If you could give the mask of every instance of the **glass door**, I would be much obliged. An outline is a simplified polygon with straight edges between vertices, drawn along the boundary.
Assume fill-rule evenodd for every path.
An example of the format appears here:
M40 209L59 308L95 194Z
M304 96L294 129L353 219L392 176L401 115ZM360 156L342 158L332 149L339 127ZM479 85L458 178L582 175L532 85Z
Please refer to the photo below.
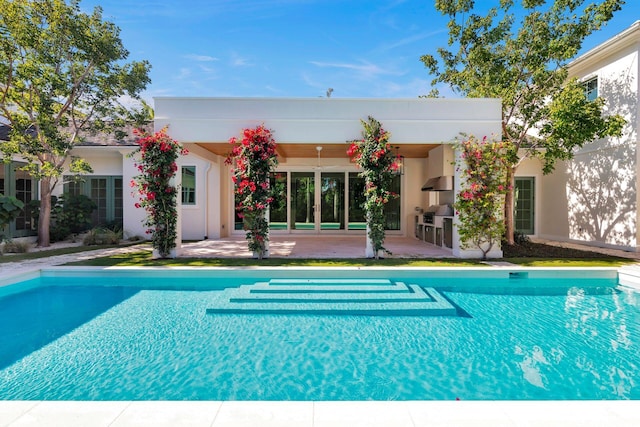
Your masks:
M315 201L316 197L316 186L315 171L308 172L291 172L290 207L290 231L316 231L316 205Z
M333 173L325 172L320 173L320 230L345 230L345 172L335 172Z

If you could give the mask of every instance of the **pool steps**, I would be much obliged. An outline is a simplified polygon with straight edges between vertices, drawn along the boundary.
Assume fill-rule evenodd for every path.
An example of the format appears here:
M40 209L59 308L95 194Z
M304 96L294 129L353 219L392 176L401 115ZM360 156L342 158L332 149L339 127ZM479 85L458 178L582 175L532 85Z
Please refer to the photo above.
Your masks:
M311 314L346 315L447 316L457 316L457 309L434 288L423 288L417 285L394 282L384 279L275 279L268 282L256 282L255 284L226 289L215 302L215 306L207 309L207 314Z

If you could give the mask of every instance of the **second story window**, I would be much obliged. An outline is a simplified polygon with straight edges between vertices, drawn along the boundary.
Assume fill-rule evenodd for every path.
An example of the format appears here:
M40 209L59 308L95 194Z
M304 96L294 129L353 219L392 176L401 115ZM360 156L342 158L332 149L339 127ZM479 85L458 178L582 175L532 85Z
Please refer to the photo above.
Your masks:
M594 77L582 82L587 100L594 101L598 96L598 81L597 77Z

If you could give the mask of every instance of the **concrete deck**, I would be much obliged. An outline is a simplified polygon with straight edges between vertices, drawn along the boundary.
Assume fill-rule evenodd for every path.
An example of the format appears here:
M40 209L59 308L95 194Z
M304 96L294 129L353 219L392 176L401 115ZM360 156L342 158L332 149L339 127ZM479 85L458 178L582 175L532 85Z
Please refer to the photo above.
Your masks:
M270 256L278 258L314 258L318 259L339 258L365 258L365 239L363 235L355 236L327 235L292 235L274 235L270 236L269 248ZM231 237L214 240L207 240L183 244L181 257L252 257L252 253L248 251L246 240L242 237ZM452 250L423 242L413 237L393 236L387 236L385 240L385 247L393 254L385 256L396 258L439 258L452 257Z
M325 402L207 401L169 402L137 401L80 402L76 401L52 402L9 401L0 403L0 427L36 427L49 426L72 427L164 427L188 426L195 427L426 427L445 426L459 427L474 426L497 427L507 426L574 427L637 427L640 423L640 404L635 401L597 401L593 402L567 401L536 402L530 401L404 401L386 402L375 401L341 402L329 401Z

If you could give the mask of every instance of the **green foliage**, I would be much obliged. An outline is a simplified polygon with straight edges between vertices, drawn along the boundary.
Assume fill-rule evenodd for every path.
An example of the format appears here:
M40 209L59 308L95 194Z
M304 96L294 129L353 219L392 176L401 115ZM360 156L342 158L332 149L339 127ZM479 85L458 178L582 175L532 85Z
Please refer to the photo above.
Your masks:
M97 205L89 197L82 195L76 195L64 194L59 197L51 196L51 212L52 222L49 233L49 238L51 242L56 242L66 240L70 235L81 233L89 229L92 222L91 216L93 211L97 209ZM40 221L40 201L36 200L32 200L29 206L33 209L35 220Z
M462 178L461 189L457 196L454 206L458 214L459 223L458 228L462 248L477 248L481 250L483 259L487 259L487 254L502 237L505 230L505 225L502 217L504 202L504 195L508 191L507 176L507 159L509 148L507 143L486 140L479 141L475 137L470 137L460 143L456 144L456 148L460 153L460 157L456 167L461 173Z
M24 203L13 196L6 196L0 193L0 232L19 216L22 211L24 207Z
M0 0L0 115L11 125L10 140L0 146L0 153L6 160L17 154L28 161L25 170L40 181L41 209L38 233L40 246L48 246L48 229L50 221L50 195L63 171L63 166L72 148L82 141L82 137L93 132L109 132L121 127L132 118L128 110L118 101L127 96L137 99L150 80L148 76L150 66L147 61L125 63L129 53L120 41L119 28L112 23L103 20L101 8L97 7L90 13L83 12L78 0L63 1L59 0ZM86 170L86 166L74 161L71 169Z
M91 215L94 210L97 209L97 205L88 197L84 195L76 195L64 194L53 203L52 214L53 224L51 228L51 235L52 241L64 240L70 234L76 234L84 232L90 228L92 222Z
M8 240L4 242L2 249L2 253L7 253L22 254L28 252L30 246L28 242L22 241Z
M384 206L391 200L399 196L390 191L393 176L398 167L395 156L392 152L392 148L389 142L390 134L382 128L382 124L369 115L368 121L361 120L363 128L362 139L352 141L347 153L361 170L359 174L365 181L365 201L364 205L368 230L368 236L372 243L374 252L374 257L378 260L380 251L391 254L384 246L386 218L384 212Z
M85 236L83 240L83 244L87 246L98 245L111 245L118 244L122 238L122 230L114 230L107 228L99 227L90 230Z
M540 157L546 173L553 171L556 160L571 158L574 149L597 138L620 135L624 120L618 116L603 117L603 100L588 103L581 87L574 81L567 81L567 64L580 50L584 39L607 23L625 2L621 0L607 0L591 3L584 0L496 0L484 15L477 13L474 0L436 0L436 9L449 18L449 49L438 48L438 59L432 55L422 55L421 60L435 77L432 83L434 87L444 84L463 96L500 98L502 102L502 127L503 139L511 144L509 176L513 177L520 162L527 157ZM507 226L508 242L513 243L513 191L507 195ZM537 130L537 137L532 136L532 129Z

